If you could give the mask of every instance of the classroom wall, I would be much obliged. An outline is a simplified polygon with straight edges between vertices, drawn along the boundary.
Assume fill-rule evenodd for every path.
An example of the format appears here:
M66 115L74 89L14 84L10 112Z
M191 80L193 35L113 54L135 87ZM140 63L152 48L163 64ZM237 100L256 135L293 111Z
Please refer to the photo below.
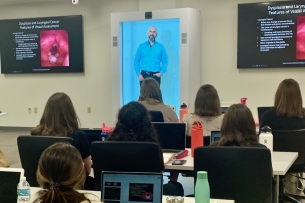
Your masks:
M110 14L116 12L128 12L132 11L190 7L201 10L202 20L202 63L201 80L202 84L210 83L216 87L222 102L227 103L238 102L240 97L248 97L248 104L255 118L257 118L256 106L272 105L275 91L280 81L286 78L294 78L299 82L304 96L305 85L304 76L305 68L279 69L237 70L237 4L254 2L249 0L170 0L81 0L78 6L72 5L70 0L57 1L59 2L32 3L5 5L0 5L0 19L25 18L51 16L74 15L83 15L84 31L84 48L85 72L81 74L44 74L0 75L0 110L7 112L7 116L0 117L0 126L32 127L37 125L41 116L46 102L50 95L59 91L67 93L72 99L81 122L81 126L85 128L100 128L102 121L113 126L111 108L111 87ZM33 107L38 107L38 114L33 113ZM93 113L87 113L87 107L91 107ZM28 114L28 108L32 108L32 114Z

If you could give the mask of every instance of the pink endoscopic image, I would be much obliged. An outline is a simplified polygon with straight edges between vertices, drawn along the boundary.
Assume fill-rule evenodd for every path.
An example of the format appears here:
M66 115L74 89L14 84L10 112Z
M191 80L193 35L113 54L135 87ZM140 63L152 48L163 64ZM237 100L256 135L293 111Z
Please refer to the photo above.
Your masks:
M296 59L305 59L305 16L298 16L297 21L297 32L296 49Z
M43 31L40 31L40 42L41 62L41 66L44 67L67 66L69 66L69 51L68 36L68 32L65 30L47 30Z

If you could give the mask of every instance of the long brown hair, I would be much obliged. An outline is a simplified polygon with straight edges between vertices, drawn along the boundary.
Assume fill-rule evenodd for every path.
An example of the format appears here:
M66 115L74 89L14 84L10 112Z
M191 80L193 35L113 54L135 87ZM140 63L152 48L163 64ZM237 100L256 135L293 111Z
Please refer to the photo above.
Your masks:
M213 143L213 145L220 146L234 145L237 146L250 146L258 142L258 139L256 133L255 120L254 122L253 116L251 112L247 106L242 104L233 104L226 110L221 127L221 139L217 142Z
M149 103L150 104L154 104L163 103L162 95L160 87L157 81L154 79L150 77L148 77L142 82L140 90L140 95L138 100L141 101L145 101Z
M195 109L194 113L199 116L217 116L221 115L220 106L220 100L217 91L212 85L208 84L204 85L203 85L198 89L195 100Z
M39 184L44 190L38 191L38 197L33 203L55 203L60 202L75 203L79 203L85 200L90 201L83 194L76 191L76 189L80 189L83 187L86 177L83 161L81 156L77 149L71 145L63 143L56 143L45 150L42 154L39 161L36 176Z
M279 85L275 95L274 106L276 108L276 112L278 116L293 117L304 118L305 114L305 111L303 107L302 97L299 85L295 80L291 79L284 79Z
M54 94L49 98L47 102L39 125L31 130L31 135L44 135L63 136L67 136L67 133L71 132L74 130L79 128L79 120L76 113L72 102L70 98L67 94L60 92Z

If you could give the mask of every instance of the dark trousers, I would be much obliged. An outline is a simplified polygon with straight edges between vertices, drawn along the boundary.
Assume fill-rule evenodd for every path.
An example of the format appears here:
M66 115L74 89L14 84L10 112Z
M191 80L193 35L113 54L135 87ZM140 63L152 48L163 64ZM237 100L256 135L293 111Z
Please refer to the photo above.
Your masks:
M158 73L160 72L153 72L145 71L141 71L141 75L142 75L144 79L149 77L154 78L158 83L160 87L161 80L161 77L154 76L154 74ZM140 87L142 83L142 82L141 80L140 83Z

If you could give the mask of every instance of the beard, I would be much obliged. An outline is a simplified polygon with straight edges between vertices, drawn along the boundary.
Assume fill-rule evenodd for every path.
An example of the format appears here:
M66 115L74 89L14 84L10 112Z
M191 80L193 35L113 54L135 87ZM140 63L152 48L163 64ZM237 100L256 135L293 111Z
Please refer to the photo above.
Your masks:
M149 40L153 42L155 41L155 37L153 35L149 35L151 36L148 36Z

